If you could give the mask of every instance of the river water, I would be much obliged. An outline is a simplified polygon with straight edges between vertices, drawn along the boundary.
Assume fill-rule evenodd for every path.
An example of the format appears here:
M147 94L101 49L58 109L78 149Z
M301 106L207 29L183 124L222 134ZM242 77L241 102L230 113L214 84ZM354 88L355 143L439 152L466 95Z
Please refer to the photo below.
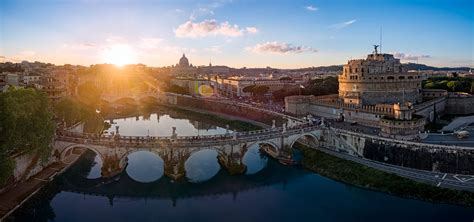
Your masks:
M93 152L89 151L73 166L15 212L11 219L15 221L115 221L307 221L474 221L474 208L443 204L437 204L404 198L359 188L329 179L297 166L284 166L260 153L258 147L249 147L242 159L247 168L244 175L230 175L217 161L218 153L214 150L203 150L192 154L184 164L186 174L184 178L176 181L164 175L163 159L157 154L146 151L131 153L128 157L128 165L120 175L111 179L101 179L102 160ZM175 126L177 135L195 136L200 135L223 134L227 132L226 126L218 126L180 116L164 114L153 114L146 117L115 119L110 131L115 131L115 126L119 126L120 135L151 136L169 136L172 132L171 127Z

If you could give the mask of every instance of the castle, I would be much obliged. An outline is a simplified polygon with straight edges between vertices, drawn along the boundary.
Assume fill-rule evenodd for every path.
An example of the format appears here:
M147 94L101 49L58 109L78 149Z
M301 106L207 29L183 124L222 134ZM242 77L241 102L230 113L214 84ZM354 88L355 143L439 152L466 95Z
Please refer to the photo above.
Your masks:
M409 139L418 138L419 134L424 131L424 127L427 122L435 120L437 116L449 110L450 114L469 114L474 111L474 97L469 95L461 98L457 93L448 93L444 90L422 90L422 78L419 73L409 72L392 54L384 54L377 51L377 44L373 53L368 55L366 59L349 60L343 67L343 71L338 75L339 89L338 94L315 97L316 96L291 96L285 98L285 112L299 116L311 114L312 115L379 128L381 136Z

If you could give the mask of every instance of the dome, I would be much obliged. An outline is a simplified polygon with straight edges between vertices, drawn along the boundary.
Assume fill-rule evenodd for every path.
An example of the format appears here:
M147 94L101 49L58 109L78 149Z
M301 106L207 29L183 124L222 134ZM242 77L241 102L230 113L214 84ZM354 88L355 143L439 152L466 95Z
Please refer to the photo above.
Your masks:
M189 62L184 53L183 55L180 59L179 62L179 66L182 67L189 67Z

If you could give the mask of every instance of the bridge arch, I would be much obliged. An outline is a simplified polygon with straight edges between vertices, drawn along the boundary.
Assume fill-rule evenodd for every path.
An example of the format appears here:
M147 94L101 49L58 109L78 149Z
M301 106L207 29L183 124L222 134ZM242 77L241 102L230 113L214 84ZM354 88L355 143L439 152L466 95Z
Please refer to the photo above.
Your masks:
M156 152L152 150L137 149L130 152L127 152L121 160L124 164L124 170L131 179L139 183L150 183L154 182L158 180L164 176L164 160L158 151Z
M272 156L278 156L279 153L282 147L278 146L273 140L269 140L265 141L257 141L248 145L247 147L251 147L255 145L257 145L261 150L263 144L264 147L263 148L265 152Z
M321 133L320 131L317 131L313 132L309 132L300 134L290 138L289 144L288 144L290 148L293 148L294 145L299 139L304 138L311 138L314 142L319 143L319 142L321 139Z
M83 144L72 144L67 146L60 152L59 159L60 161L64 161L67 156L69 156L74 149L75 148L84 148L92 151L100 158L103 163L104 159L104 156L96 149L94 147Z
M220 150L212 147L208 147L204 149L197 149L192 151L189 156L184 163L184 169L186 178L191 182L195 183L199 183L207 181L211 179L216 176L221 169L218 159L220 154Z

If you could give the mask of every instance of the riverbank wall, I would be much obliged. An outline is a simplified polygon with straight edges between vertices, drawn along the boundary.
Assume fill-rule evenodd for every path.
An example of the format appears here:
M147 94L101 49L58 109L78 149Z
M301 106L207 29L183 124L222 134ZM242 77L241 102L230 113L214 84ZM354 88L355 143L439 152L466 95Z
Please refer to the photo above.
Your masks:
M201 110L205 110L214 113L218 113L241 118L258 122L271 126L274 119L276 125L280 126L284 123L288 123L289 121L294 123L297 119L290 116L285 116L279 113L273 112L248 105L238 104L232 101L222 99L208 99L189 96L184 95L180 95L168 93L165 98L160 101L169 105L174 105L179 107L196 109Z
M353 151L352 155L384 163L410 168L436 172L457 174L474 175L474 147L464 147L451 145L441 145L415 142L393 139L370 135L339 129L333 129L324 134L328 136L322 144L327 148L339 151L343 151L348 150Z

